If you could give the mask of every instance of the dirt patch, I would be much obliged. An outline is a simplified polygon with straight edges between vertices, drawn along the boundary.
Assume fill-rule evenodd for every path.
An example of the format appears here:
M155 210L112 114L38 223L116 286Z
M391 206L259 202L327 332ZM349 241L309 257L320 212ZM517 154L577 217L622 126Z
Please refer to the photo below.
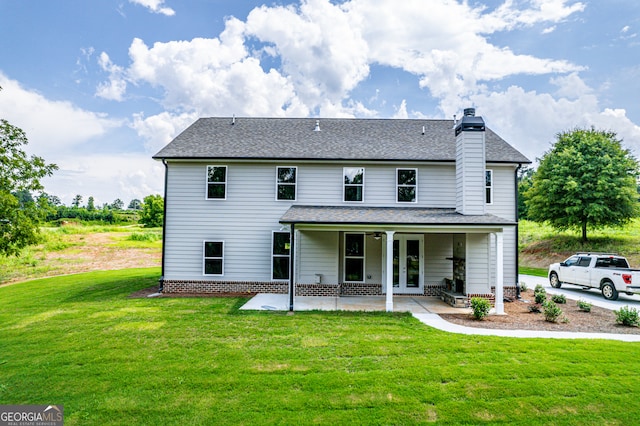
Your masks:
M640 327L630 327L617 324L614 312L600 307L592 306L591 312L584 312L579 310L574 300L567 299L567 304L557 304L564 311L558 322L554 323L546 321L543 313L531 313L528 308L535 303L532 289L522 293L522 299L504 303L505 313L508 315L500 316L492 315L483 320L476 320L469 314L441 314L442 318L450 322L461 325L471 327L494 329L508 329L554 331L600 333L629 334L640 334ZM563 316L567 318L568 322L561 322Z

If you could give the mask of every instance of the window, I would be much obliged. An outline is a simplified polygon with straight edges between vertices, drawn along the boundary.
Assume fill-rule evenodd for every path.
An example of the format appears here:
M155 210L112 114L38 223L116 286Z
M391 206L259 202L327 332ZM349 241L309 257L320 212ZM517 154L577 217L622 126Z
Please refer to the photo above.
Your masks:
M296 189L297 167L277 167L276 177L277 195L277 200L296 200Z
M290 233L286 232L273 232L272 245L272 280L289 280L290 262Z
M397 202L409 202L413 203L417 202L417 169L397 169Z
M223 275L224 246L224 242L220 241L204 241L204 275Z
M493 171L491 170L486 170L485 173L485 200L486 204L492 204L493 199L492 194L493 184L492 186L493 180Z
M344 280L348 282L364 282L364 269L365 259L364 234L345 234L345 247L344 270Z
M590 265L591 261L591 257L580 257L580 258L576 266L583 267L587 267Z
M207 199L226 199L226 190L227 166L207 166Z
M364 168L349 168L345 167L343 170L344 182L344 201L346 202L350 201L359 202L363 202L364 174Z

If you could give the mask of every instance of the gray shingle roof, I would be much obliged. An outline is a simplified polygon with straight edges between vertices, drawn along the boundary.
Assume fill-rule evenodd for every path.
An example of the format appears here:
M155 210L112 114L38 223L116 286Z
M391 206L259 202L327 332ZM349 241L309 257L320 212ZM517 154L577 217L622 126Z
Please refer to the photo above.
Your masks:
M455 161L455 138L452 120L382 119L319 119L320 131L314 131L317 118L236 118L234 125L231 118L200 118L155 155L156 159L272 159L316 160L429 161ZM511 163L531 163L528 159L488 128L486 134L486 162Z
M305 206L295 205L290 207L280 219L280 223L307 224L342 224L361 225L365 224L388 225L436 225L499 226L515 225L515 222L489 214L481 215L463 215L456 213L455 209L432 208L396 207L325 206Z

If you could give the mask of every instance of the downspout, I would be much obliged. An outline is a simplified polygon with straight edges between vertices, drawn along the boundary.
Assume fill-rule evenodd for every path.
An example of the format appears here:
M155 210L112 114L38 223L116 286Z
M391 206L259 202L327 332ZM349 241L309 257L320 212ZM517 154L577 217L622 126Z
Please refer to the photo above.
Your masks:
M290 237L290 268L289 275L290 273L289 284L289 312L293 312L294 308L294 275L295 253L294 247L295 241L295 224L291 222Z
M518 207L519 203L518 178L518 173L522 166L522 164L518 164L514 174L515 182L515 208L516 230L515 253L515 267L516 289L516 295L517 299L521 299L519 280L519 211Z
M168 172L168 165L165 159L162 159L162 162L165 167L164 191L163 210L163 220L162 241L162 245L161 276L159 280L159 287L158 292L162 293L164 286L165 264L166 240L166 231L167 209L167 194Z

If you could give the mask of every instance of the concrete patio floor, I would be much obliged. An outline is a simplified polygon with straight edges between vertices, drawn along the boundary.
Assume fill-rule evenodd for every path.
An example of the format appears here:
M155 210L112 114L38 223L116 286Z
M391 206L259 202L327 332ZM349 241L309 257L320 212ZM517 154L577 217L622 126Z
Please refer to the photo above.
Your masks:
M384 296L347 296L335 297L313 296L296 296L294 300L294 311L324 310L329 311L335 310L354 311L386 311L386 300ZM431 296L393 296L394 312L431 313L437 314L448 313L471 313L471 308L455 308L442 301L439 297ZM251 299L239 309L246 310L266 310L289 311L289 296L285 294L260 293Z

